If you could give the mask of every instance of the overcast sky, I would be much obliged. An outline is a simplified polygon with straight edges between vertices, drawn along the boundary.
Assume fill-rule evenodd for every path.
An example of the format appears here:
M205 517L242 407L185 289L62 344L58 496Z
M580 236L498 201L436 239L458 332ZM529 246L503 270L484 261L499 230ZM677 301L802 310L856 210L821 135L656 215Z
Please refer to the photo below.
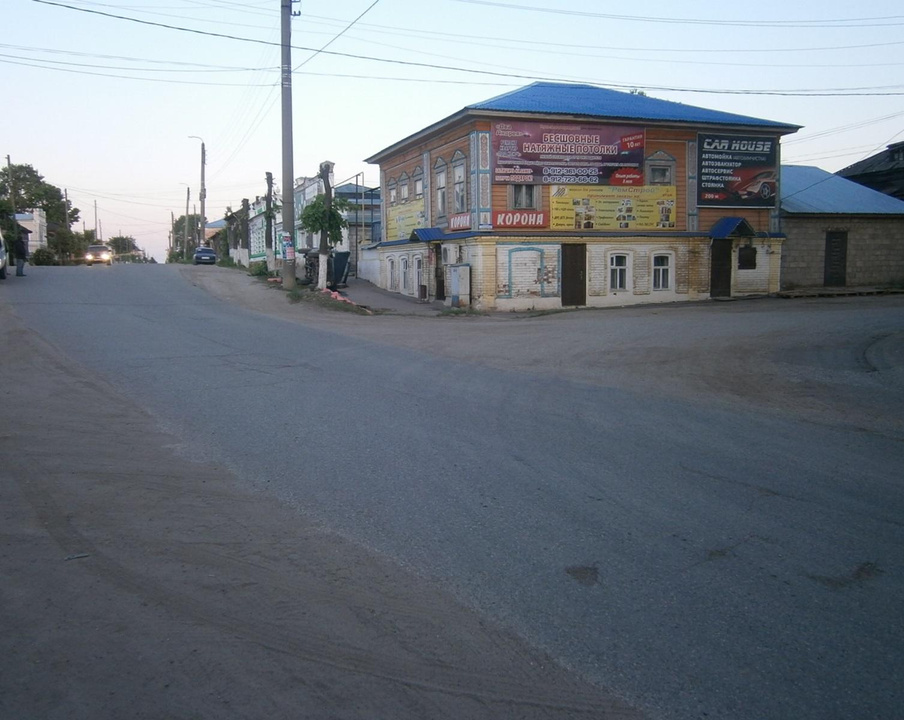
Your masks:
M400 139L469 105L541 79L584 82L617 89L640 88L653 97L805 126L783 142L783 162L836 171L904 138L904 9L899 0L864 2L762 0L746 3L683 2L679 0L615 3L585 0L301 0L292 19L295 177L314 175L321 160L333 160L337 183L363 172L363 184L378 185L378 169L362 160ZM104 238L126 234L162 262L172 214L184 214L187 185L196 204L200 182L200 141L189 136L203 137L207 150L208 221L222 218L227 207L266 193L265 172L282 177L279 80L280 0L3 0L0 87L6 101L0 117L0 152L14 163L29 163L54 185L67 189L87 228L95 227L94 203Z

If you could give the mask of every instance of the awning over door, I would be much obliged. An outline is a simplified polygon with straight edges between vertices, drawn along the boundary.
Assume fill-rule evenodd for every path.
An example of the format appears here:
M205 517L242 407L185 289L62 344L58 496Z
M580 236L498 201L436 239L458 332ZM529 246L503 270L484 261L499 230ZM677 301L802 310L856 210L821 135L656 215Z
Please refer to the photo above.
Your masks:
M736 237L752 237L756 236L756 232L745 218L741 217L724 217L714 224L709 234L712 239L728 239Z

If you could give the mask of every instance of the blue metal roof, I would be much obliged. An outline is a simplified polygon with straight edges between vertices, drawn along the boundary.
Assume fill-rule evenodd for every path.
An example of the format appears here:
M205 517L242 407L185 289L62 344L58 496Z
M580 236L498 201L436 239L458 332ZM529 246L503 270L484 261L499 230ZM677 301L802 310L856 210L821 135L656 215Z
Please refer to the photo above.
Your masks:
M796 131L800 126L687 105L680 103L588 85L545 82L536 82L527 86L469 106L465 109L511 112L565 114L598 118L674 122L702 124L738 125Z
M479 234L472 230L448 233L444 232L442 228L419 228L414 230L412 234L417 237L418 242L452 241L472 237Z
M816 167L808 166L789 166L781 166L781 180L780 184L781 208L783 212L811 214L891 214L904 215L904 201L902 201Z
M742 217L723 217L713 225L708 236L715 239L726 239L730 237L737 236L751 237L757 234L746 219Z

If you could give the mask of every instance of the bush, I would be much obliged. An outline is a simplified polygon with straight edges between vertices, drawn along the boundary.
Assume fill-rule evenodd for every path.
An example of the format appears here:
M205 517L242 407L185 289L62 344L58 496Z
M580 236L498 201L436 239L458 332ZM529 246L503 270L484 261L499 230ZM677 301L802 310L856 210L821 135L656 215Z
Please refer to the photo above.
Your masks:
M256 277L269 277L270 275L266 262L252 262L249 267L249 275Z
M47 248L41 247L32 252L30 258L30 263L33 265L56 265L56 258L54 253Z

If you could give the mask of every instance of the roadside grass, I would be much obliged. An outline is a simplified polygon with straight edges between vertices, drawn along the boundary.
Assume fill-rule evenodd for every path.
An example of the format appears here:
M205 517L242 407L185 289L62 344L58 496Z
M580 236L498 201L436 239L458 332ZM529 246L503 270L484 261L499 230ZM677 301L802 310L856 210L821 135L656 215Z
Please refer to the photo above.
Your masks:
M489 316L487 312L470 308L445 308L438 313L438 317L446 318L463 317L484 317Z
M304 303L311 306L359 315L375 315L374 311L348 301L338 300L333 297L331 293L318 290L312 285L298 286L286 292L288 301L293 304ZM276 285L281 289L282 285Z

